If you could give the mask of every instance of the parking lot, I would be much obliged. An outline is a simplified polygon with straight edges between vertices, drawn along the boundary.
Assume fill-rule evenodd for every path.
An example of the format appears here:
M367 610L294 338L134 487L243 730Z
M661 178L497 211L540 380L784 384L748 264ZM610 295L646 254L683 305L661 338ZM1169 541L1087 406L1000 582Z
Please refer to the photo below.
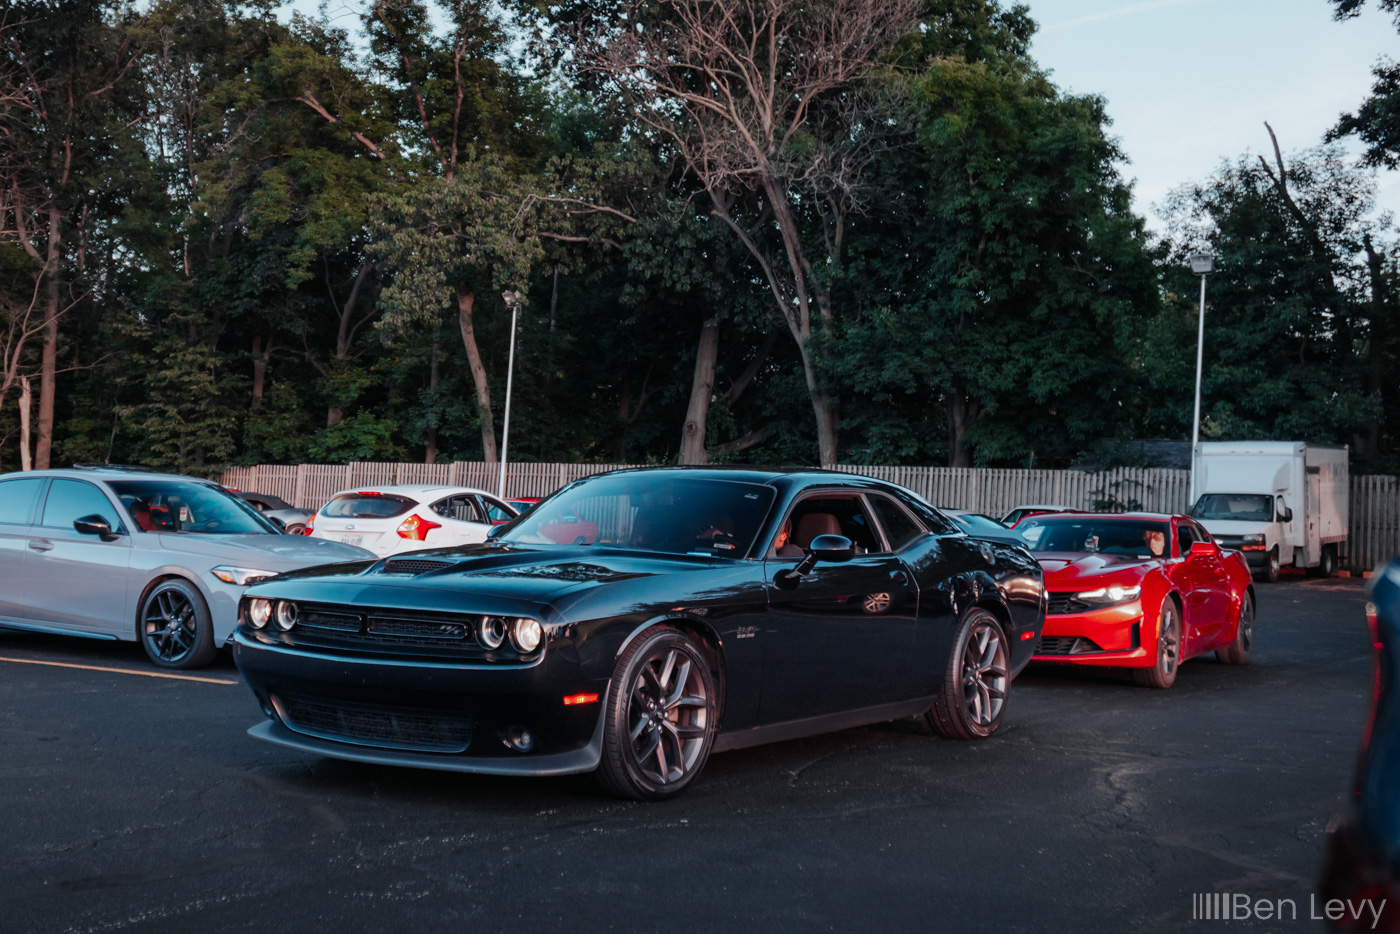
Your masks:
M1235 670L1206 657L1187 664L1168 692L1139 689L1118 673L1031 669L1016 682L1004 731L988 742L958 743L927 736L912 723L890 724L715 756L692 791L667 804L622 803L603 797L588 779L510 780L375 767L316 758L256 742L243 732L261 716L228 657L188 677L155 676L136 646L0 633L0 799L1 915L10 931L643 930L932 930L987 931L1211 929L1190 919L1193 893L1228 892L1297 900L1300 921L1257 923L1257 930L1309 930L1308 898L1329 821L1343 806L1371 679L1361 581L1292 579L1261 588L1255 664Z

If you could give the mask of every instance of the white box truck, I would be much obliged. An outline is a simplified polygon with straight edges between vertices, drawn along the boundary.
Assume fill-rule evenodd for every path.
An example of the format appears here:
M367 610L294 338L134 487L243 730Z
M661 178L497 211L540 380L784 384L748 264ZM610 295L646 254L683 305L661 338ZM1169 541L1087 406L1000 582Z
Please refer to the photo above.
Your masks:
M1198 442L1193 453L1195 501L1189 515L1201 522L1223 548L1242 551L1258 579L1276 582L1280 566L1302 567L1321 577L1337 571L1339 553L1346 542L1349 518L1349 449L1345 446L1325 446L1296 442Z

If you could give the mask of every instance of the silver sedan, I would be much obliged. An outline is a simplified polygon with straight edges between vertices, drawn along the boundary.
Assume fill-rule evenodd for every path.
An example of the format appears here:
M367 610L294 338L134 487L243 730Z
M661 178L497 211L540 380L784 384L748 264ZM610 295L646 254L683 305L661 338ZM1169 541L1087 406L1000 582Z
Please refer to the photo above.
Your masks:
M190 477L115 468L34 471L0 475L0 627L141 642L152 662L164 668L193 668L209 663L235 630L238 599L250 583L304 567L373 558L373 553L351 545L283 533L248 505L214 483Z

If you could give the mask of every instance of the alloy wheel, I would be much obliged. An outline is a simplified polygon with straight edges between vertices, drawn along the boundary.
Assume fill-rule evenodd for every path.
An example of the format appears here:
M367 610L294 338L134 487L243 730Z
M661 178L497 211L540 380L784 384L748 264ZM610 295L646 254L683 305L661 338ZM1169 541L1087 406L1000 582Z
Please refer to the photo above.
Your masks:
M1254 637L1254 612L1252 601L1246 598L1242 608L1238 625L1238 637L1240 646L1247 655L1252 649Z
M703 754L710 715L710 697L698 666L679 649L663 646L640 666L631 690L627 719L630 746L635 767L650 781L662 785L673 784L686 778Z
M1000 714L1005 701L1008 681L1008 674L1005 648L998 628L990 621L980 621L968 636L963 655L962 676L963 696L971 720L981 728L990 727Z
M152 656L163 662L174 663L180 662L194 650L197 642L197 618L195 608L190 600L178 589L159 589L148 598L142 617L143 637Z
M1163 613L1160 638L1160 654L1159 665L1163 674L1169 677L1174 673L1179 659L1180 647L1180 629L1175 612Z

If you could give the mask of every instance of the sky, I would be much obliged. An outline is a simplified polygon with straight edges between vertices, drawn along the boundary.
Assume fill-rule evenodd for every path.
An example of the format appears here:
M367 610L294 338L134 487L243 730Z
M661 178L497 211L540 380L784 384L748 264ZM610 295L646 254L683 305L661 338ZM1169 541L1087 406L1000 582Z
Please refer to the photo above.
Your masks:
M1360 18L1336 23L1328 0L1025 0L1040 28L1031 51L1063 90L1104 96L1115 134L1131 163L1123 167L1124 177L1135 180L1136 207L1156 230L1162 226L1154 210L1174 187L1208 177L1224 161L1247 153L1273 153L1264 122L1273 126L1284 154L1316 146L1341 113L1354 110L1369 93L1372 65L1382 56L1400 57L1400 39L1389 17L1370 8ZM1400 172L1379 173L1379 208L1400 214Z

